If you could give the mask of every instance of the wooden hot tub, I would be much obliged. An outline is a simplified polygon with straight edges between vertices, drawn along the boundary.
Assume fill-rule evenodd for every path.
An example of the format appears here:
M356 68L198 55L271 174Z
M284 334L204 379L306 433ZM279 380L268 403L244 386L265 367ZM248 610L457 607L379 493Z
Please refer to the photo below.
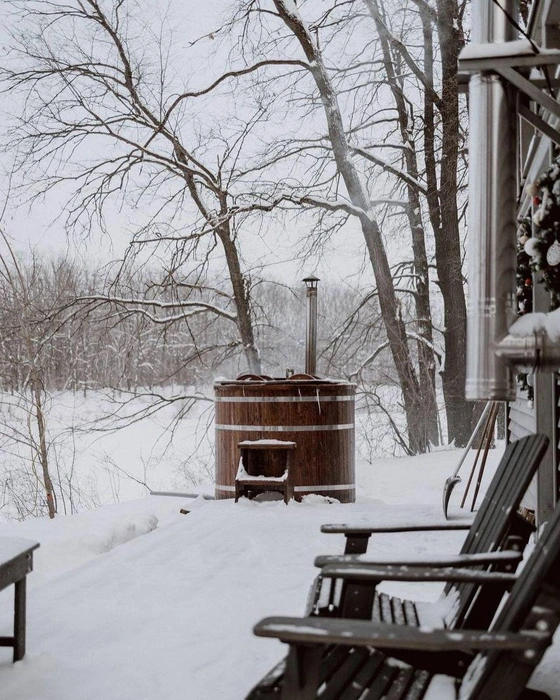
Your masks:
M239 459L238 443L245 440L271 439L296 442L297 446L291 457L290 477L294 487L294 496L298 498L311 493L334 497L342 502L353 502L355 498L355 385L344 381L313 379L262 379L253 378L244 380L223 380L215 383L216 472L216 498L232 498L235 494L235 480Z

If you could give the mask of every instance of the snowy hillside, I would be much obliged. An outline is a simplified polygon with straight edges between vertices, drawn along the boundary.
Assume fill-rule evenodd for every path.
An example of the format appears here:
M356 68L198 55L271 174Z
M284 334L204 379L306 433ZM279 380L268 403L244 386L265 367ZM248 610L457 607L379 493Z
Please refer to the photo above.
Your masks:
M102 507L90 513L2 525L0 533L40 540L42 546L35 554L35 570L28 578L28 654L22 662L11 665L11 650L0 650L0 699L18 700L239 700L285 651L279 642L254 638L251 628L263 616L273 614L301 614L314 573L313 560L316 554L342 551L342 538L319 533L321 523L366 519L382 523L441 518L441 486L457 462L458 452L441 452L414 458L377 460L373 465L359 464L358 482L360 486L358 503L350 505L329 504L313 496L306 503L209 501L169 497L153 497ZM418 536L388 535L375 539L376 553L383 555L457 552L461 542L460 532ZM532 684L560 698L552 667L560 654L553 647ZM440 586L402 584L397 592L428 600L436 598ZM0 635L9 632L11 591L0 594ZM457 508L458 494L453 497L452 517L468 517ZM179 515L180 507L191 509L189 515ZM496 464L500 455L494 451L492 465Z

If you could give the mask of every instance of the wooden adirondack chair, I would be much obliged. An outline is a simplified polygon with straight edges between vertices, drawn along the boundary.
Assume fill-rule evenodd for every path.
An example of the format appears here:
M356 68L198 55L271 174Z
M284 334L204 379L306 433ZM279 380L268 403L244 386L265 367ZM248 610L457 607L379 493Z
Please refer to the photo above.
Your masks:
M545 694L524 689L548 646L560 621L560 506L558 506L519 576L512 574L450 569L449 576L458 580L485 579L489 586L496 580L501 587L506 577L510 582L511 591L489 631L465 631L433 630L357 620L277 617L264 619L254 629L258 636L277 638L291 645L285 668L277 667L248 696L254 700L274 697L283 700L382 700L422 700L431 686L437 685L437 699L486 700L506 700L546 698ZM437 571L402 568L399 577L395 566L392 579L408 580L412 574L422 580L430 580L431 573L442 574Z
M474 567L493 571L514 572L534 526L518 513L520 503L548 447L548 439L541 435L532 435L510 444L507 448L458 556L441 558L429 558L419 561L393 560L390 564L438 567ZM369 619L385 622L413 625L421 624L421 611L413 601L402 601L385 593L379 594L367 578L355 573L381 563L386 566L387 560L381 562L370 554L346 554L338 556L320 556L315 563L323 569L311 589L306 611L308 615ZM466 626L472 629L486 629L491 620L502 597L505 589L496 584L485 586L475 579L448 582L441 599L448 601L446 616L441 619L441 626L456 628ZM430 526L393 527L375 528L330 525L321 527L324 532L344 532L348 538L346 552L367 548L367 541L373 533L431 530ZM451 528L442 524L438 530ZM440 580L447 580L443 571Z

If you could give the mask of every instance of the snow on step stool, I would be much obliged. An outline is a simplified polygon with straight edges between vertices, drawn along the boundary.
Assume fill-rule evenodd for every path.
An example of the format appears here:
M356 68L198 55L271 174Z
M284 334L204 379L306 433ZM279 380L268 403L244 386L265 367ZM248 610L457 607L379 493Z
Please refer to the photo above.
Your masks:
M238 443L238 448L260 449L264 448L275 449L293 449L296 447L296 443L292 441L285 441L273 439L262 439L253 441L249 440L242 441Z
M271 439L262 439L258 440L246 440L238 443L240 454L239 464L235 479L235 499L236 503L239 497L266 491L278 491L283 493L285 504L293 497L293 490L289 478L290 452L296 448L296 442ZM276 456L272 457L275 452Z

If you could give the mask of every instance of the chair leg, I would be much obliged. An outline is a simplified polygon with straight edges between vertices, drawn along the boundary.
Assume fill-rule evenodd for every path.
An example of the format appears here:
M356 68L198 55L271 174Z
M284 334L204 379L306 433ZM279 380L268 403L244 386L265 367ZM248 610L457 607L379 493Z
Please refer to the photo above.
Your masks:
M20 660L25 656L26 622L26 577L15 583L14 604L14 644L13 661L15 662Z

